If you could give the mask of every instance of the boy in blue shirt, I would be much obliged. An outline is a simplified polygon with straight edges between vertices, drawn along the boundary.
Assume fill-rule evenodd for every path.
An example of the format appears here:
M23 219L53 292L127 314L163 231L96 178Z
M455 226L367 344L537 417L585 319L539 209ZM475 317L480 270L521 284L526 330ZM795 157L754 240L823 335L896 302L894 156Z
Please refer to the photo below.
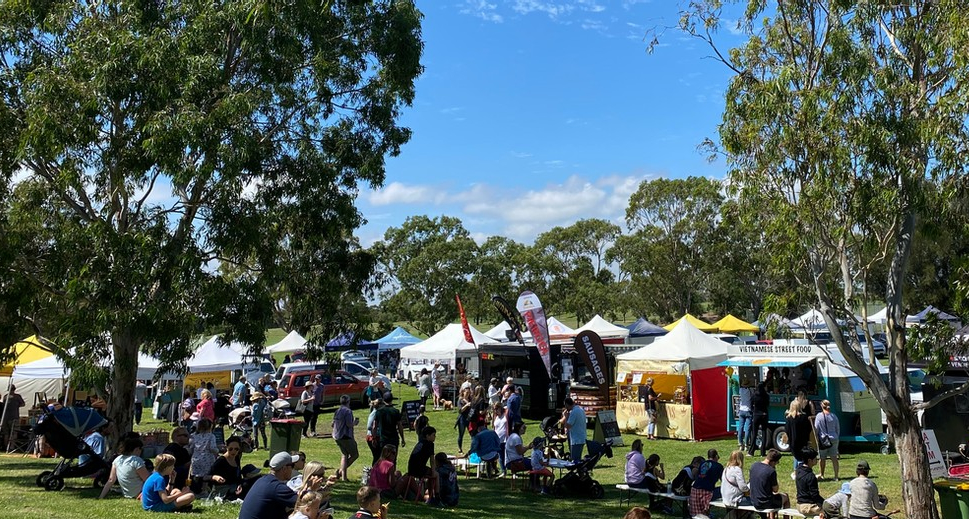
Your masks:
M157 512L173 512L179 509L188 509L196 496L190 492L183 492L179 489L169 487L168 478L174 471L175 457L169 454L159 454L154 461L154 471L144 483L142 491L142 505L145 510Z

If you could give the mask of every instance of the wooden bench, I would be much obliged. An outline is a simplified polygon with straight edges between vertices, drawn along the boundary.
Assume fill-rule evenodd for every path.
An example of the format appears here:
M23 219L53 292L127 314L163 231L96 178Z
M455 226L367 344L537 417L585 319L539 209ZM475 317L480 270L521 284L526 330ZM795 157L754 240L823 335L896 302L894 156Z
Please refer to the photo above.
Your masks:
M625 484L617 484L616 487L619 491L619 504L622 506L624 499L627 505L631 504L631 498L633 493L646 494L649 498L649 508L654 505L656 499L667 500L679 503L684 518L688 519L690 517L688 504L689 496L682 496L669 492L653 492L643 488L632 488Z
M736 519L758 517L756 516L765 517L769 514L774 514L779 513L782 509L758 509L750 505L743 505L734 507L728 506L721 500L710 501L710 508L720 508L727 511L726 519ZM798 511L792 510L796 513Z

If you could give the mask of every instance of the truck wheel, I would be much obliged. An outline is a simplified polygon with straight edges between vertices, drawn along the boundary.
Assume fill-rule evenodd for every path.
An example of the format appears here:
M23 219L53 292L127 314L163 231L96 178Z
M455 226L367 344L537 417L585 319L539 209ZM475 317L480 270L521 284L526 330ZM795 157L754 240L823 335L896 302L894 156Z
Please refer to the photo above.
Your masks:
M779 452L789 452L791 448L789 437L784 426L779 426L774 430L772 435L773 439L773 445Z

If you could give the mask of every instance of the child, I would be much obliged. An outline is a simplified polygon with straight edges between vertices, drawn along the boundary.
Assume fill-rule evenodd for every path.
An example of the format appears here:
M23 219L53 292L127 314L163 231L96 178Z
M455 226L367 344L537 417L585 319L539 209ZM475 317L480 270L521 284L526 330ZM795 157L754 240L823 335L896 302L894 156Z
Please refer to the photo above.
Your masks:
M848 518L848 500L851 494L850 483L846 482L841 485L840 490L825 500L822 505L822 510L828 519Z
M174 472L175 458L169 454L159 454L154 461L154 471L145 482L142 489L142 503L144 510L158 512L173 512L179 509L188 509L196 496L190 492L183 492L178 489L170 488L167 479Z
M544 453L545 440L540 437L534 437L532 444L531 465L532 469L529 473L531 477L531 481L533 490L540 489L542 494L548 494L550 490L551 484L554 479L554 475L548 467L548 460Z
M418 417L415 419L414 428L418 439L423 438L423 429L429 425L429 420L425 413L425 406L420 404Z
M216 439L212 431L213 422L205 417L199 420L196 433L193 434L190 441L190 450L192 451L191 476L194 483L192 490L197 491L200 489L204 476L208 476L219 454Z
M271 414L268 409L268 403L263 393L257 391L251 396L252 406L252 413L254 449L259 450L259 437L261 433L263 445L268 451L269 445L266 434L266 423L271 416Z
M307 490L300 493L294 510L288 519L327 519L331 517L332 508L321 510L321 506L323 502L323 497L321 493L313 490Z
M440 488L439 495L439 502L445 506L454 507L458 506L459 494L458 479L456 470L449 460L446 453L440 452L435 455L437 474Z

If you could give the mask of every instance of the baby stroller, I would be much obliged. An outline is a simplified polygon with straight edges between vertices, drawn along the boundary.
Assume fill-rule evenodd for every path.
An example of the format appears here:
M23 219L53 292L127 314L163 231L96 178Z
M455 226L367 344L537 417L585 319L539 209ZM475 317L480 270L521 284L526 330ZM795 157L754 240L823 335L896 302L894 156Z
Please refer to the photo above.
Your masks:
M85 433L103 426L109 422L95 410L90 408L66 407L45 415L35 427L35 434L44 435L46 441L61 458L54 470L41 472L36 479L36 484L49 492L63 489L65 479L94 476L94 487L101 487L106 483L110 469L108 462L95 453L84 440ZM82 455L88 455L87 461L82 464L75 464L75 460Z
M550 459L553 458L563 459L568 457L567 448L568 442L568 438L564 431L559 425L557 416L548 416L541 421L540 428L545 437L545 444L547 448L547 454Z
M240 438L242 445L242 449L243 453L251 453L253 449L252 446L252 439L253 425L250 407L243 407L232 410L229 414L229 426L233 428L231 435Z
M604 495L604 489L599 482L591 478L591 473L598 462L603 456L612 457L611 441L604 444L592 441L587 442L589 453L583 460L567 467L567 473L559 479L555 480L552 486L552 494L556 497L586 497L594 499L601 499Z
M290 402L283 398L279 398L269 403L272 408L272 419L285 419L294 417L296 414L291 408Z

